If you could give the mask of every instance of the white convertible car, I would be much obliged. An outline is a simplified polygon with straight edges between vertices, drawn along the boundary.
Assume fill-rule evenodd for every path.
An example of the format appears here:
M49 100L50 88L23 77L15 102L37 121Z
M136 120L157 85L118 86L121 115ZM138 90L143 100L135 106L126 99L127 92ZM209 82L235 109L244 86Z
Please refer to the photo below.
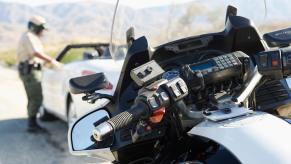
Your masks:
M63 120L68 122L68 126L69 125L82 115L107 103L107 100L97 100L101 102L93 104L89 104L86 102L82 101L82 95L71 95L69 91L68 82L70 78L96 73L103 72L111 84L109 88L99 91L100 93L104 93L108 94L113 95L118 81L123 61L122 57L118 60L113 60L110 55L108 48L108 44L75 44L73 45L69 45L62 50L58 55L56 60L64 64L60 69L54 69L44 68L42 78L43 102L43 106L40 111L41 118L51 117L53 115Z

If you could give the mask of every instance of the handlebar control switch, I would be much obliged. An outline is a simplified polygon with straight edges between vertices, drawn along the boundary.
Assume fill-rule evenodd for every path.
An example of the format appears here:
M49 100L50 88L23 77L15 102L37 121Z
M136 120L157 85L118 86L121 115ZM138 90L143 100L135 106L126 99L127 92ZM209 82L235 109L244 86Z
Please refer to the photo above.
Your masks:
M176 98L177 96L177 98L182 95L180 91L177 87L176 85L172 85L171 88L171 89L173 92Z
M255 59L258 67L258 71L262 74L266 76L268 76L275 79L280 79L283 77L282 70L282 69L281 50L271 50L270 51L266 51L259 53L256 56L255 54Z
M154 112L162 107L167 107L169 105L170 101L169 95L162 89L160 88L155 91L146 91L137 98L147 104L150 109L150 111Z
M152 106L150 107L154 109L159 107L159 105L155 97L151 97L148 99L149 105Z
M187 86L185 82L182 78L178 77L177 77L162 85L163 88L167 91L172 102L176 102L182 99L188 95L188 90Z
M168 95L164 92L161 92L159 96L160 100L164 102L164 104L168 104L170 100Z
M288 76L291 75L291 48L289 47L285 47L287 48L281 48L281 52L283 67L283 74L284 76Z
M185 82L180 80L179 82L178 80L178 85L182 92L182 94L188 93L188 89L185 83Z

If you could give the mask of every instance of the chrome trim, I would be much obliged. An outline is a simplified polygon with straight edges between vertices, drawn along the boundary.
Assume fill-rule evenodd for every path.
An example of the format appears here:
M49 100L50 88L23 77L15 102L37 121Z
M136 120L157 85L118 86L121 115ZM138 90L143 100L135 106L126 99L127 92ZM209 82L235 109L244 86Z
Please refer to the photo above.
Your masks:
M289 77L287 78L285 78L285 80L290 90L291 88L291 78Z
M113 128L108 122L104 122L102 123L93 129L93 130L92 134L95 140L98 141L102 141L105 139L103 138L109 135L107 134L111 134L113 132Z
M254 89L260 81L262 77L262 75L258 72L257 67L254 72L254 74L249 82L247 86L244 90L237 98L237 103L240 103L246 100L253 91Z

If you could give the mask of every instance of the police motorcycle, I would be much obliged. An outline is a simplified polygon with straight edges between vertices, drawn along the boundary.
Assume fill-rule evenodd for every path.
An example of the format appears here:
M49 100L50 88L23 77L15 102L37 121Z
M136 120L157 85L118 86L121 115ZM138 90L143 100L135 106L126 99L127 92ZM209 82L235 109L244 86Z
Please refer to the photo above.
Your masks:
M112 43L111 52L121 54L123 48L127 49L124 63L114 96L97 93L110 84L105 73L101 73L70 79L71 94L85 94L82 100L94 103L101 99L108 99L108 105L85 115L75 122L68 132L69 150L74 155L84 155L96 157L117 163L191 163L195 164L206 163L291 163L290 148L291 128L289 120L276 115L275 108L288 103L290 81L288 77L291 73L291 50L288 46L291 42L290 28L265 34L263 41L251 20L241 16L236 16L236 8L230 6L227 11L225 31L184 38L160 45L153 49L149 47L149 43L146 37L134 38L134 28L129 29L126 34L127 44L119 46Z

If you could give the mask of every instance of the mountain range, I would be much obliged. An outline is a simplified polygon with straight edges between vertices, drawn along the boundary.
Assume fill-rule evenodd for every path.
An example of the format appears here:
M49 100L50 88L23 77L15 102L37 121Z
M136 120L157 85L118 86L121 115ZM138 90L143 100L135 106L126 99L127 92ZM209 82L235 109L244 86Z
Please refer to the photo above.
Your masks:
M224 22L225 10L228 3L240 6L238 13L252 18L254 22L259 24L263 22L264 27L272 24L274 28L279 27L277 22L285 22L284 25L288 24L291 19L291 11L288 6L290 2L287 0L274 1L276 0L266 0L268 14L264 13L265 7L263 4L264 1L256 1L250 0L238 1L234 0L224 1L196 0L195 5L181 4L175 6L175 8L163 7L155 7L136 10L126 6L122 6L118 14L125 19L119 22L118 28L129 28L125 25L134 20L136 24L137 31L142 35L152 36L157 35L159 39L165 37L172 37L167 39L177 38L189 35L216 30L222 30ZM32 15L41 15L47 19L49 30L43 39L46 44L52 47L60 45L60 43L66 44L74 42L109 42L110 30L113 16L114 4L110 3L92 1L65 3L48 4L39 6L30 6L16 3L0 2L0 49L16 48L18 39L22 33L26 30L27 22ZM124 39L125 35L123 32L119 38ZM166 36L161 35L167 32ZM242 1L244 4L240 4Z
M86 41L84 42L97 41L104 41L108 42L110 31L109 29L111 25L113 15L114 5L105 3L65 3L51 4L40 6L35 6L33 7L21 4L0 2L0 48L12 48L16 45L18 40L21 35L27 28L27 22L32 15L41 15L47 19L49 30L43 37L44 42L56 45L62 42L79 42Z

